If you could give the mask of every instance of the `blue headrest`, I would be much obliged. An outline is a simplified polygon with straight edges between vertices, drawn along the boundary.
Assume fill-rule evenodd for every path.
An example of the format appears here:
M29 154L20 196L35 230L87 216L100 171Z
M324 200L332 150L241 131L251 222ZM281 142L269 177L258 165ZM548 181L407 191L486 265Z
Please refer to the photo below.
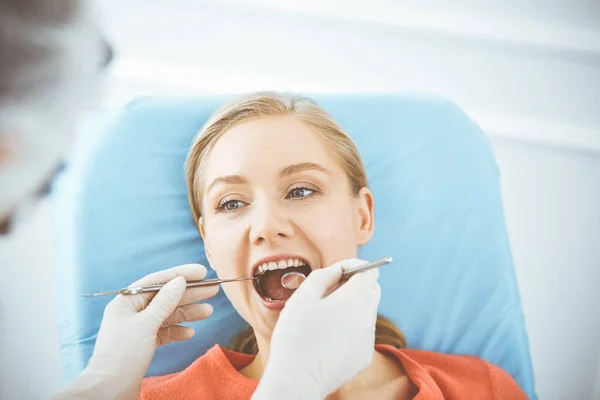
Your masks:
M382 298L380 311L405 331L409 347L445 352L477 355L507 370L532 399L536 399L528 342L503 216L497 168L489 145L481 129L449 101L413 95L317 95L312 97L326 109L354 139L364 159L375 200L375 235L360 251L359 257L371 260L388 254L394 257L394 264L381 269ZM213 111L227 100L224 96L188 99L151 98L135 101L116 114L103 116L81 135L74 158L54 187L56 250L56 287L64 377L68 382L83 369L92 352L101 317L109 298L82 298L81 294L121 288L149 273L184 263L197 262L207 265L202 242L192 220L187 201L183 164L192 139ZM181 370L216 343L227 346L233 337L246 326L222 292L210 301L216 309L211 319L191 324L198 332L192 340L159 347L147 375L159 375Z

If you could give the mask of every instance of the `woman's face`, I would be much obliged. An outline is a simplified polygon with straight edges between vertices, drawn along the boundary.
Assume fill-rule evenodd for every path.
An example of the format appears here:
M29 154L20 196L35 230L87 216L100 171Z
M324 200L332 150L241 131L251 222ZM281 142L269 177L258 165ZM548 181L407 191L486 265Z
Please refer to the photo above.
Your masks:
M335 262L356 256L357 247L370 239L373 228L373 202L369 188L363 188L357 196L351 196L349 179L335 157L310 126L292 116L254 119L234 127L221 137L210 152L203 177L203 217L201 228L208 260L220 278L246 277L261 274L259 284L248 281L223 285L226 294L238 312L254 329L257 334L269 339L285 300L293 293L280 285L280 278L283 273L298 269L305 272L329 266Z

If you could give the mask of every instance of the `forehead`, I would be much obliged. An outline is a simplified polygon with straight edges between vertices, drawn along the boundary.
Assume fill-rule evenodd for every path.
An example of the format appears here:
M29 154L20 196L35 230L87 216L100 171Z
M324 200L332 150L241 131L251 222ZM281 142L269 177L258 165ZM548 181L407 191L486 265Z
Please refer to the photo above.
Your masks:
M331 153L319 137L319 133L315 132L310 126L298 119L290 116L253 119L236 126L225 133L215 144L209 155L206 166L206 172L207 178L229 174L247 174L253 170L277 169L291 164L303 162L314 162L320 164L329 169L336 170L335 161Z

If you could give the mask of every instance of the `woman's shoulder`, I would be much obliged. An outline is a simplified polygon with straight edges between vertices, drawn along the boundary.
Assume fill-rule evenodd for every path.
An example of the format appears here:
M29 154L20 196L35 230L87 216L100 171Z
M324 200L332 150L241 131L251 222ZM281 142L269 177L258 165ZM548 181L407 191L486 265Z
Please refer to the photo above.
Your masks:
M453 355L414 349L398 349L391 346L377 346L378 351L395 356L399 361L409 377L422 391L425 389L449 399L508 399L513 400L528 399L525 394L513 378L501 368L478 357L467 355Z

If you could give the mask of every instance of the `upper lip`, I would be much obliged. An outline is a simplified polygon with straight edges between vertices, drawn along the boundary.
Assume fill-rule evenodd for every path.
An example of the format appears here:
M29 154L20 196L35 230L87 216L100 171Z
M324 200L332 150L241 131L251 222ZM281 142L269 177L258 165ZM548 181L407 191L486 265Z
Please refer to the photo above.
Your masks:
M276 262L282 260L294 259L298 259L303 261L311 267L310 261L305 257L301 256L297 254L279 254L277 255L267 256L256 261L251 267L249 276L254 276L254 273L257 268L264 263L269 262Z

